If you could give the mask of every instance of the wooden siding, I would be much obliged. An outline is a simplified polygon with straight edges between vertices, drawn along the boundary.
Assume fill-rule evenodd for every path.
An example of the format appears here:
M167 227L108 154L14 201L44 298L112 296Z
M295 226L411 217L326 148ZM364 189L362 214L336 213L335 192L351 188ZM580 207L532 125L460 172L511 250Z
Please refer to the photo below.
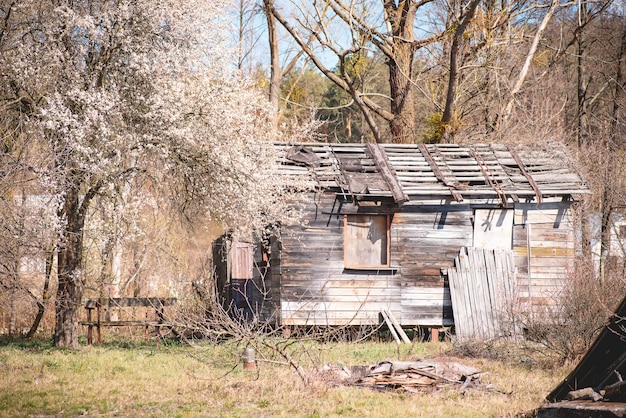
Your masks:
M575 251L575 237L572 216L567 203L563 203L560 207L551 207L544 209L535 205L516 205L513 241L514 243L515 260L518 273L518 300L522 310L539 313L554 305L565 284L568 273L573 266Z
M449 291L441 273L443 267L451 266L460 247L472 244L471 209L469 205L438 206L434 205L405 205L402 211L391 216L390 237L390 268L346 269L344 262L344 234L343 211L335 200L334 194L322 194L314 197L303 211L309 215L305 226L283 228L280 265L281 301L281 320L283 325L359 325L380 323L379 313L383 309L390 310L404 326L447 326L453 323ZM369 208L361 207L360 211L379 211L379 206Z
M474 233L473 246L479 248L487 248L494 249L496 248L510 250L512 247L512 240L514 211L510 209L499 209L476 209L474 212Z
M397 317L403 325L438 326L448 326L453 324L452 307L449 290L440 271L452 265L460 247L471 245L472 239L471 209L469 205L405 205L402 212L394 214L391 227L391 266L400 266L401 304L401 315Z
M452 304L450 296L450 289L442 284L440 287L413 286L403 287L401 291L401 318L399 319L402 325L415 325L433 327L450 326L454 324L452 312Z
M408 203L396 213L382 206L354 206L339 204L334 193L311 194L303 210L305 220L299 225L283 226L280 238L272 240L269 252L264 258L259 249L255 252L253 301L262 320L274 319L283 325L375 325L381 322L379 314L382 309L389 310L405 326L449 326L454 324L452 303L447 278L448 269L452 268L461 248L472 247L474 239L473 205L453 202L443 205ZM517 279L516 295L522 309L535 310L551 305L562 288L574 251L574 232L567 201L541 205L518 204L514 209L513 248ZM344 257L344 213L390 213L389 250L390 266L378 268L346 268Z

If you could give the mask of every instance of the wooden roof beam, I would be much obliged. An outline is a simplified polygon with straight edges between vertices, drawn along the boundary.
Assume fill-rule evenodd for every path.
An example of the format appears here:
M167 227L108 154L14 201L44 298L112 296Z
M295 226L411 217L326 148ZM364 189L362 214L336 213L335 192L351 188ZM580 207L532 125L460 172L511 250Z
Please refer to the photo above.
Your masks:
M506 147L518 166L520 170L529 183L536 195L538 204L542 203L543 199L542 193L538 186L532 177L527 171L518 153L514 149Z
M508 208L508 200L506 194L504 190L499 183L494 173L490 169L484 159L476 149L469 148L468 153L475 159L485 179L487 184L496 192L502 204L505 208Z
M384 149L379 144L367 143L368 150L377 167L379 172L387 184L397 205L400 207L410 199L408 197L404 192L402 187L386 156Z
M436 178L449 188L449 190L452 195L457 202L463 202L463 196L455 190L457 188L457 184L449 181L447 179L441 170L428 150L425 144L418 144L418 147L425 159L428 163L432 171Z

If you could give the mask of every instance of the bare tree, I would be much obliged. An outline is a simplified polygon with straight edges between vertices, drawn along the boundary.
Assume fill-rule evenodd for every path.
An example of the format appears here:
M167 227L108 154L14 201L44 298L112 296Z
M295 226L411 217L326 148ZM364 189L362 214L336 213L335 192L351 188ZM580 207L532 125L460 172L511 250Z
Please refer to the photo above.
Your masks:
M376 116L388 122L393 142L414 142L417 130L413 83L415 74L415 54L421 48L435 42L443 37L444 33L440 32L420 38L416 37L416 16L420 8L425 8L431 1L407 1L397 2L391 1L375 2L361 1L348 3L341 1L314 1L310 7L301 6L296 9L303 13L299 17L288 18L275 4L271 12L290 34L319 70L334 83L348 93L363 113L375 141L380 142L384 141ZM360 54L365 54L373 48L385 55L389 69L389 86L390 94L388 107L380 106L367 91L352 78L347 70L351 59ZM334 71L323 57L322 51L335 57L339 71ZM315 37L315 43L305 41L311 36ZM341 34L345 34L347 39L341 39Z
M463 39L466 29L474 15L477 8L481 0L472 0L465 8L463 6L459 17L454 16L454 32L449 55L449 68L448 83L444 108L441 119L442 126L446 127L444 138L444 142L454 142L451 137L453 133L449 128L452 122L453 112L457 94L458 70L459 59L458 55L463 44Z

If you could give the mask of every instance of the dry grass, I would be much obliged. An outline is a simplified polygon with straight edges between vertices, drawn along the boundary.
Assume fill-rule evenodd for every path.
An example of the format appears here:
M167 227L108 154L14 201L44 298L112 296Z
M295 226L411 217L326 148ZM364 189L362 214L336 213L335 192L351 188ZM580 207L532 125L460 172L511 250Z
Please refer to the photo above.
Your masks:
M531 361L508 361L479 358L464 358L455 360L486 371L483 382L493 384L497 391L475 391L462 394L457 390L443 389L428 393L379 392L365 387L335 387L318 379L305 386L296 373L287 366L261 360L255 372L244 370L238 364L241 348L227 345L191 347L174 345L150 346L120 346L86 347L76 352L53 349L44 344L26 346L0 342L0 417L30 416L118 416L193 417L197 416L314 417L340 416L357 417L434 417L442 416L468 417L511 416L537 408L547 394L568 371L564 369L555 370L537 366ZM340 363L348 365L364 365L387 359L407 360L420 358L447 357L449 345L426 343L398 349L394 343L372 343L354 345L337 343L324 345L309 343L300 345L300 362L308 368L315 363Z

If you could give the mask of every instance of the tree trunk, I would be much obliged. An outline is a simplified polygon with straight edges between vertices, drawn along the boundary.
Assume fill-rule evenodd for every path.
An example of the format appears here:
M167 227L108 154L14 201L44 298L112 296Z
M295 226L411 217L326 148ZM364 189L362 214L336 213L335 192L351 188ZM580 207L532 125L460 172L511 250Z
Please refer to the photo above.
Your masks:
M606 273L605 268L607 259L610 251L611 241L611 229L612 207L611 199L612 200L611 192L608 187L605 186L602 194L601 221L600 269L600 277L603 282L606 277Z
M414 26L417 7L416 2L408 1L395 5L395 2L385 2L385 12L387 23L393 34L393 54L389 58L389 83L391 99L390 111L393 117L389 122L393 143L416 143L416 133L415 106L412 80L414 55L417 47L414 43Z
M584 60L583 56L585 52L584 45L584 37L583 28L580 23L576 37L577 53L577 64L576 68L577 76L577 103L576 126L576 139L579 150L583 145L583 139L586 133L583 129L583 123L585 115L586 101L586 90L584 84ZM579 22L586 20L586 3L583 3L580 8L579 12L581 16Z
M448 143L453 143L455 131L458 127L452 126L452 122L453 112L455 105L458 76L458 59L459 51L462 45L462 38L466 28L474 14L477 7L481 0L472 0L468 7L468 10L462 15L461 20L455 30L450 51L448 85L444 110L442 116L441 122L445 127L443 142Z
M78 318L84 287L82 275L82 252L83 230L85 213L81 208L79 196L79 188L74 184L66 188L65 200L63 206L59 212L59 218L65 223L61 233L58 254L58 288L56 298L56 327L54 337L54 342L57 347L77 348L79 327Z
M280 95L281 71L279 57L278 41L276 23L276 19L272 13L274 0L264 0L264 10L267 22L269 46L270 52L270 73L269 98L272 108L272 123L275 130L278 126L279 103Z
M618 151L621 140L618 123L621 111L620 101L624 87L624 74L622 68L623 63L626 57L626 28L624 28L621 35L620 47L615 61L616 63L614 81L612 116L610 120L608 137L606 144L606 151L608 155L606 162L605 181L603 185L602 204L601 211L602 215L601 228L601 267L600 275L603 280L605 277L605 270L606 260L609 255L611 246L611 237L612 217L616 204L616 198L615 194L619 187L620 176L617 167L620 164Z
M42 297L41 301L37 300L38 311L34 320L26 336L28 338L32 338L37 331L42 319L45 312L45 308L46 304L50 298L49 291L49 287L54 257L54 251L50 250L51 251L46 251L45 268L45 272L44 285L42 291Z
M412 82L413 50L409 44L404 43L397 45L395 60L389 60L389 79L391 98L391 112L394 118L389 122L393 143L415 143L416 135L415 106Z
M624 78L623 66L626 59L626 27L624 27L621 34L620 47L615 62L615 84L613 92L613 101L612 116L610 120L610 138L609 149L612 150L614 146L616 149L620 149L623 141L623 137L619 131L619 127L618 123L621 119L621 99L623 95L624 85Z
M588 213L588 209L584 207L579 207L577 210L577 216L579 220L578 222L580 226L581 238L581 245L580 249L585 263L592 263L592 253L591 238L592 234L591 231L592 227L589 218Z

